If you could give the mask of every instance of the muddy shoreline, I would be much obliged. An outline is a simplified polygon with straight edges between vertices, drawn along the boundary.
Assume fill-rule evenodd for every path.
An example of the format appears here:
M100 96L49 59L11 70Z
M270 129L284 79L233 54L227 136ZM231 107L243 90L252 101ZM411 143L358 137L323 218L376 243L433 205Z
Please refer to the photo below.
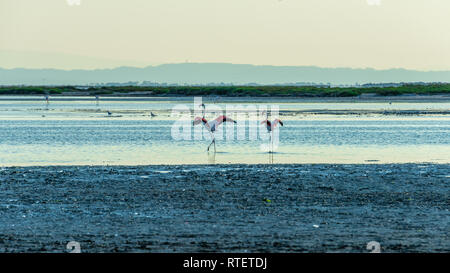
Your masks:
M66 252L66 244L70 241L80 242L82 252L368 252L365 247L370 240L380 242L382 252L450 252L449 224L450 216L449 184L450 164L377 164L343 165L307 164L303 165L207 165L145 166L95 166L8 167L0 169L0 252Z

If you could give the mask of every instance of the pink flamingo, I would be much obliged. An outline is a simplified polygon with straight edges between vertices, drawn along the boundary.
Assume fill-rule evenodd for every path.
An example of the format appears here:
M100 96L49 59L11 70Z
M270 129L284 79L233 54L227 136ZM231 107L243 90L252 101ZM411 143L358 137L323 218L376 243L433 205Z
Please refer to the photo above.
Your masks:
M270 139L272 146L272 154L273 152L273 131L279 123L282 126L284 126L283 122L280 119L276 119L272 122L269 121L267 116L266 120L262 121L261 124L265 124L266 126L267 131L270 135Z
M222 115L213 120L208 122L204 117L196 117L193 122L193 126L197 125L201 123L202 123L211 135L212 141L208 146L207 150L208 152L210 147L214 142L214 151L216 152L215 138L214 133L218 127L218 126L224 122L230 122L237 123L236 121L226 116Z
M277 124L281 124L279 125L284 126L283 122L279 119L276 119L272 122L270 122L270 121L266 119L267 120L262 121L261 124L264 124L265 122L266 126L267 132L270 133L274 130L277 125Z

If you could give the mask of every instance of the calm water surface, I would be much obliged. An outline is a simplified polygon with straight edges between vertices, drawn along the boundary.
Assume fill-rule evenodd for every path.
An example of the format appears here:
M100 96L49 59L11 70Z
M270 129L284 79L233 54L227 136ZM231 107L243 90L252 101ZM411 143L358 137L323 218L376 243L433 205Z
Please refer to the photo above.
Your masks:
M280 117L286 125L279 130L280 144L274 155L261 150L260 145L268 141L260 139L250 141L248 134L249 124L240 120L237 126L242 126L248 131L245 140L219 140L223 130L218 130L217 153L207 153L206 148L210 141L208 135L202 140L174 140L170 131L177 117L171 115L171 110L175 105L184 104L190 108L194 107L192 99L180 98L115 98L101 99L98 103L90 97L52 98L47 106L42 97L0 97L0 166L67 165L127 165L172 164L255 163L396 163L419 162L450 163L450 117L443 115L411 116L359 115L305 115L294 111L315 110L450 110L450 103L389 102L274 102L259 100L252 103L277 104L281 111L290 109L294 113ZM225 108L227 104L250 104L251 100L236 102L217 102L217 106ZM260 138L266 138L264 128L258 127ZM105 111L110 111L114 114L109 118ZM149 116L150 111L158 115L153 118ZM215 117L207 114L208 119Z

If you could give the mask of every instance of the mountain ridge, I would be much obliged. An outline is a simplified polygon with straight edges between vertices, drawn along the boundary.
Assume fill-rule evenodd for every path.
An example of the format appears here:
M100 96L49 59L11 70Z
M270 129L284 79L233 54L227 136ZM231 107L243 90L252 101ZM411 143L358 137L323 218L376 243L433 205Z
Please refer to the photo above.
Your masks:
M114 68L96 69L80 69L68 70L47 68L43 69L34 69L20 68L6 69L0 68L0 85L79 85L136 82L148 82L174 84L208 84L215 83L236 84L259 84L263 85L297 83L321 83L339 85L348 85L372 83L411 82L450 82L450 70L428 71L411 70L402 68L381 69L367 68L347 68L343 67L331 68L312 66L282 66L221 63L173 63L144 67L122 66Z

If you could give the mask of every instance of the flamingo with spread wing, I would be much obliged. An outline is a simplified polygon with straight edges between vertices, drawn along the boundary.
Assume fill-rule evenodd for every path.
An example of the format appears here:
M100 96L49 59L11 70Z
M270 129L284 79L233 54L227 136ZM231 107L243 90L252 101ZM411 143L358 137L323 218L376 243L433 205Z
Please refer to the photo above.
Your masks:
M279 125L284 126L283 122L279 119L276 119L272 122L271 122L267 119L263 121L262 120L261 124L265 124L266 126L267 132L270 133L275 129L278 124L281 124Z
M272 151L271 151L273 154L273 132L274 130L277 126L279 124L282 126L284 126L283 122L279 119L276 119L272 122L268 120L268 116L267 115L267 119L261 122L261 124L265 124L267 131L270 135L270 141L272 145Z
M219 125L225 122L230 122L237 123L236 121L224 115L221 115L215 119L208 122L204 117L196 117L193 122L193 126L200 124L204 124L203 125L208 131L211 135L212 141L208 146L207 151L209 151L211 145L214 143L214 151L216 151L215 138L214 133L217 129Z

